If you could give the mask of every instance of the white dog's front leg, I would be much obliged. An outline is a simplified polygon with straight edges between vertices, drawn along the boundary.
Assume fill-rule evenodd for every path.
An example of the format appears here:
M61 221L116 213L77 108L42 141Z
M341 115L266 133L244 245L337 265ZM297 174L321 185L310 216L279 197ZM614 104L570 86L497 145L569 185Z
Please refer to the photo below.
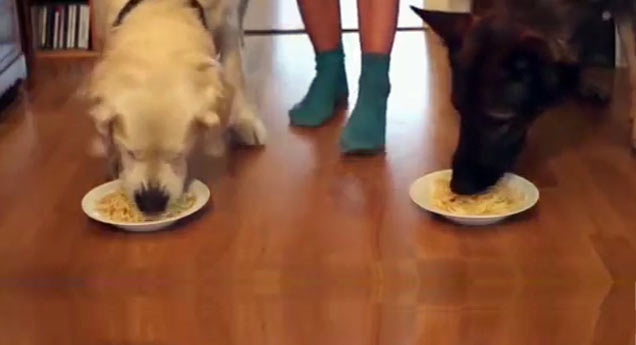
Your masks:
M266 143L267 132L262 121L256 114L246 96L244 75L242 63L241 36L238 15L234 14L227 17L227 24L220 28L220 32L216 35L219 39L222 64L226 81L230 83L234 91L230 121L230 126L236 133L241 143L248 145L262 145Z

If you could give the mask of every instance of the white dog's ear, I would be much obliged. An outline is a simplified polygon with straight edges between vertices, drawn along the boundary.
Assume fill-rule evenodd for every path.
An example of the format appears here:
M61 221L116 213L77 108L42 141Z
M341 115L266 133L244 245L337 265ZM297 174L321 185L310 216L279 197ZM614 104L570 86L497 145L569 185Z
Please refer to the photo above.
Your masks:
M198 61L195 69L198 82L196 86L200 99L206 103L203 107L212 107L217 113L224 110L219 108L222 107L224 102L230 95L226 94L227 90L222 67L217 60L208 58Z
M90 114L94 121L95 126L99 136L99 140L93 140L89 148L90 153L97 156L105 156L109 154L113 147L113 129L116 118L116 114L105 106L99 102L90 109Z
M223 135L223 125L218 115L212 111L206 111L198 116L197 119L199 125L202 129L202 136L204 148L204 152L209 155L215 157L221 157L225 152L225 139Z
M95 101L93 105L90 110L90 115L94 121L96 128L99 134L103 136L109 135L112 130L112 126L116 116L116 113L99 101Z

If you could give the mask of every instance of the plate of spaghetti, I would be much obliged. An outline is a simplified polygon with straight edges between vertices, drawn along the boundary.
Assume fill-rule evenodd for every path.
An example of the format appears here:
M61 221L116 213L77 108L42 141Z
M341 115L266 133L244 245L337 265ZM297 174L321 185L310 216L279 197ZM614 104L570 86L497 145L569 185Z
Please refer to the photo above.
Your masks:
M208 201L210 197L210 192L207 186L199 180L194 180L180 199L170 203L164 213L155 216L149 217L140 212L124 191L119 180L115 180L101 185L88 192L82 200L81 205L87 216L97 221L115 226L128 231L139 232L145 232L156 231L167 227L179 220L189 216L201 209Z
M525 211L531 208L538 202L539 192L534 184L522 177L511 173L506 174L497 184L481 194L467 196L454 194L449 186L452 176L452 170L442 170L421 177L412 184L409 192L412 200L419 206L428 211L442 216L456 223L464 225L489 225L499 222L508 217Z

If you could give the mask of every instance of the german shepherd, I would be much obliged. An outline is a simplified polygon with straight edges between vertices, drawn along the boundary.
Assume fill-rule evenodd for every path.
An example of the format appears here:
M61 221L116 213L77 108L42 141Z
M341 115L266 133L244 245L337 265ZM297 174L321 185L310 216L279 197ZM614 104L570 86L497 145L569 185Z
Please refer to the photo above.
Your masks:
M635 26L636 0L502 0L482 15L448 13L412 8L443 40L448 49L452 76L452 103L460 115L460 137L452 162L453 172L451 187L457 194L475 194L483 191L497 182L505 172L511 169L523 148L527 132L532 123L543 111L574 91L581 90L584 95L602 101L607 99L603 88L596 86L586 74L580 62L582 39L594 39L581 34L582 24L593 15L614 16L629 68L632 103L630 115L636 119L636 71ZM636 124L633 133L632 144L636 148Z

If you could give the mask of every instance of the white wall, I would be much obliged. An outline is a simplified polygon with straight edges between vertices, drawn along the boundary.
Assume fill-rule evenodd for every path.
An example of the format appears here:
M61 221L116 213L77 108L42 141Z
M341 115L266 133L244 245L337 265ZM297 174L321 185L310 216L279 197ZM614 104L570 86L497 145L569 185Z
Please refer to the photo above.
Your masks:
M304 28L301 20L295 0L251 0L245 20L245 29L250 30L298 30ZM458 11L469 11L470 7L470 0L400 0L400 13L398 26L403 28L416 27L422 27L422 22L417 16L413 14L409 7L411 5L439 10ZM343 25L344 29L354 29L358 27L356 0L340 0Z

